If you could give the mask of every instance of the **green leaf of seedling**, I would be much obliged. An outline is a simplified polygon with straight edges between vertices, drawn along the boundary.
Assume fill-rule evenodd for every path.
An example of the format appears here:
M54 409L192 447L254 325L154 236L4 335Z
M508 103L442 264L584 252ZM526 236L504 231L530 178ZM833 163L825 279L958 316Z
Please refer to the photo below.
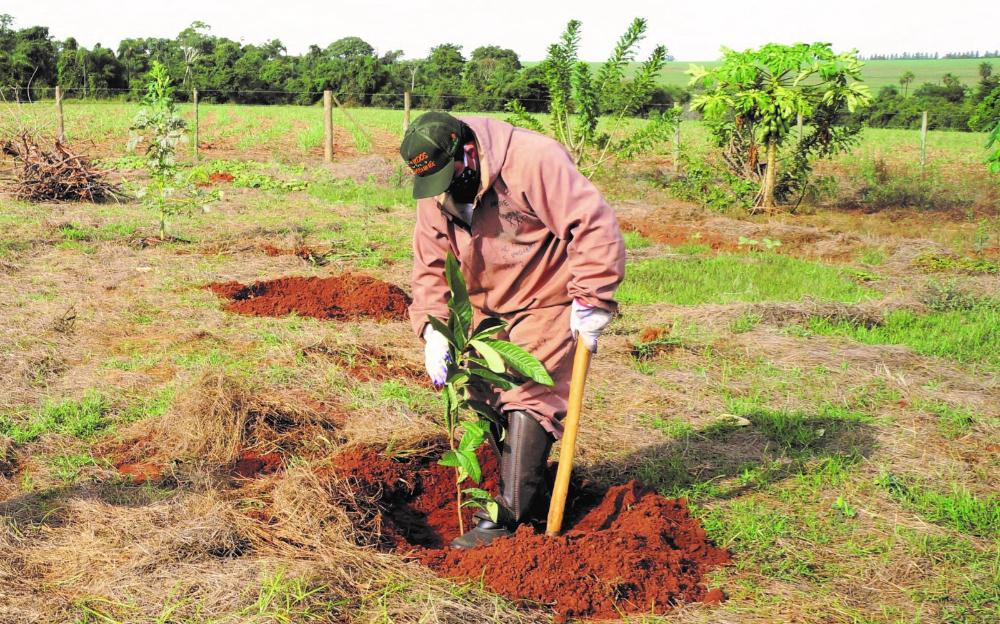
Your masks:
M452 372L445 382L457 388L461 386L467 382L469 378L469 373L460 369L452 370Z
M496 500L491 499L485 503L485 508L492 522L498 522L499 514L499 506Z
M481 321L474 331L472 338L479 340L491 337L506 327L506 322L500 319L493 317L488 317Z
M488 431L488 424L482 421L470 420L465 422L463 426L464 430L463 436L459 444L459 452L474 452L483 442Z
M498 351L492 345L495 341L490 341L490 344L480 340L471 340L470 345L478 351L485 359L490 370L495 373L503 373L507 370L504 364L504 359Z
M456 354L461 353L465 350L467 342L466 330L463 328L460 316L453 308L451 302L449 302L449 309L452 311L449 317L448 326L452 333L454 340L453 345Z
M543 385L552 386L553 382L550 376L540 361L524 349L510 342L497 340L484 341L520 374L535 382Z
M512 388L517 384L511 380L504 377L489 370L481 368L470 368L469 371L472 374L488 381L494 385L504 390L508 390Z
M499 412L487 403L480 401L470 400L467 402L468 406L481 416L491 422L500 427L503 427L503 421Z
M465 282L460 270L460 266L453 253L449 252L445 264L447 281L451 292L451 298L449 306L460 321L463 335L467 335L472 318L472 310Z
M456 453L460 466L457 482L462 482L466 476L472 479L474 483L479 483L481 479L481 469L474 451L470 450L459 450Z
M455 386L451 383L446 383L444 391L446 393L450 408L455 411L459 405L459 398Z
M485 509L493 522L498 522L499 506L495 499L485 490L478 488L467 488L463 490L463 495L466 499L461 506L470 506Z
M442 457L438 460L438 464L449 467L460 467L460 463L458 457L457 451L448 450L443 453Z

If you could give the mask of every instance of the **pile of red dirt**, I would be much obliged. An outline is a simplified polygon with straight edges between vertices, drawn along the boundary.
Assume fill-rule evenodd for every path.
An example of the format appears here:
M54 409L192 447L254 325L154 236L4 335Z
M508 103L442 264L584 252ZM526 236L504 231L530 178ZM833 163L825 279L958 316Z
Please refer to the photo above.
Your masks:
M271 453L259 454L253 451L246 451L241 454L232 467L232 471L235 476L247 479L256 477L262 475L272 474L281 469L284 463L282 457L276 453Z
M158 482L164 479L163 469L165 468L160 464L148 462L132 462L130 463L121 463L116 465L116 469L123 475L130 477L134 484L141 484L149 482Z
M223 308L231 312L255 316L282 316L294 312L300 315L324 319L347 320L362 318L371 318L379 320L402 320L406 318L410 299L404 291L393 285L365 275L347 273L325 278L313 277L290 277L244 285L237 282L215 283L205 286L219 296L232 300Z
M551 538L530 525L521 526L514 536L468 551L451 551L447 542L458 534L453 470L426 458L395 461L363 448L340 456L336 464L340 475L353 478L366 494L381 494L383 534L390 548L430 567L443 577L481 582L492 591L525 604L550 605L560 622L570 617L612 618L631 613L664 613L679 602L721 602L722 591L704 587L703 574L730 561L730 553L709 543L700 522L690 516L683 499L667 499L633 481L603 491L577 488L567 505L563 535ZM484 472L484 488L496 492L497 464L492 452L481 454ZM465 512L468 529L471 511Z

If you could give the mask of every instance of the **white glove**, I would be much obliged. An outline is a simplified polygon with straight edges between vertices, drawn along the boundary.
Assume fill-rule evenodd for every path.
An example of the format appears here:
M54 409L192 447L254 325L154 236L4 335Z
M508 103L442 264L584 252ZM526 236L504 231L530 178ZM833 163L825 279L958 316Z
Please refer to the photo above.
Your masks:
M571 306L570 327L573 338L582 337L585 344L592 353L597 353L597 340L612 318L612 314L603 309L587 305L574 299Z
M445 336L428 324L425 328L423 336L425 340L425 366L428 374L436 387L443 386L447 380L448 364L451 360L448 341Z

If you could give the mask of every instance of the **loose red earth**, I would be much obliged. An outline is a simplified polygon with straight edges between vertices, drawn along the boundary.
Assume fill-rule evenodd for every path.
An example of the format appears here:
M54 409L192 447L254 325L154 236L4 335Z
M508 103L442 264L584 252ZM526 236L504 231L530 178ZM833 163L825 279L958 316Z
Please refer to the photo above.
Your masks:
M282 468L284 462L281 456L276 453L271 453L259 454L253 451L244 451L233 465L232 471L237 477L250 479L262 475L273 474Z
M223 309L231 312L255 316L283 316L291 313L323 319L346 320L369 318L380 320L402 320L406 318L410 299L404 291L393 285L365 275L347 273L324 278L316 277L287 277L245 285L235 282L215 283L205 286L219 296L231 300Z
M723 597L721 590L704 587L703 574L730 561L730 553L709 543L701 524L689 515L684 499L667 499L633 481L601 491L578 488L569 502L563 535L551 538L526 524L513 536L469 551L453 551L446 544L458 534L453 471L427 458L395 461L367 448L340 455L336 463L339 474L353 478L362 491L381 495L383 534L388 548L419 561L444 577L481 582L492 591L522 603L551 606L560 622L570 617L612 618L631 613L664 613L680 602L720 602ZM485 489L496 492L497 462L490 451L482 455ZM471 511L466 511L466 528L471 518Z

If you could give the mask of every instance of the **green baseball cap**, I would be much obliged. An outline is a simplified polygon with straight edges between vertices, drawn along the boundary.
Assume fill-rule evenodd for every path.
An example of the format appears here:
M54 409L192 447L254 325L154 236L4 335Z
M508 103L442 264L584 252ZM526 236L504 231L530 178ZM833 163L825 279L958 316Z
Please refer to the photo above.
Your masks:
M435 196L446 191L451 184L455 171L453 164L461 149L464 126L462 122L448 113L438 112L428 112L415 119L407 130L401 143L400 154L414 174L413 197L417 199Z

